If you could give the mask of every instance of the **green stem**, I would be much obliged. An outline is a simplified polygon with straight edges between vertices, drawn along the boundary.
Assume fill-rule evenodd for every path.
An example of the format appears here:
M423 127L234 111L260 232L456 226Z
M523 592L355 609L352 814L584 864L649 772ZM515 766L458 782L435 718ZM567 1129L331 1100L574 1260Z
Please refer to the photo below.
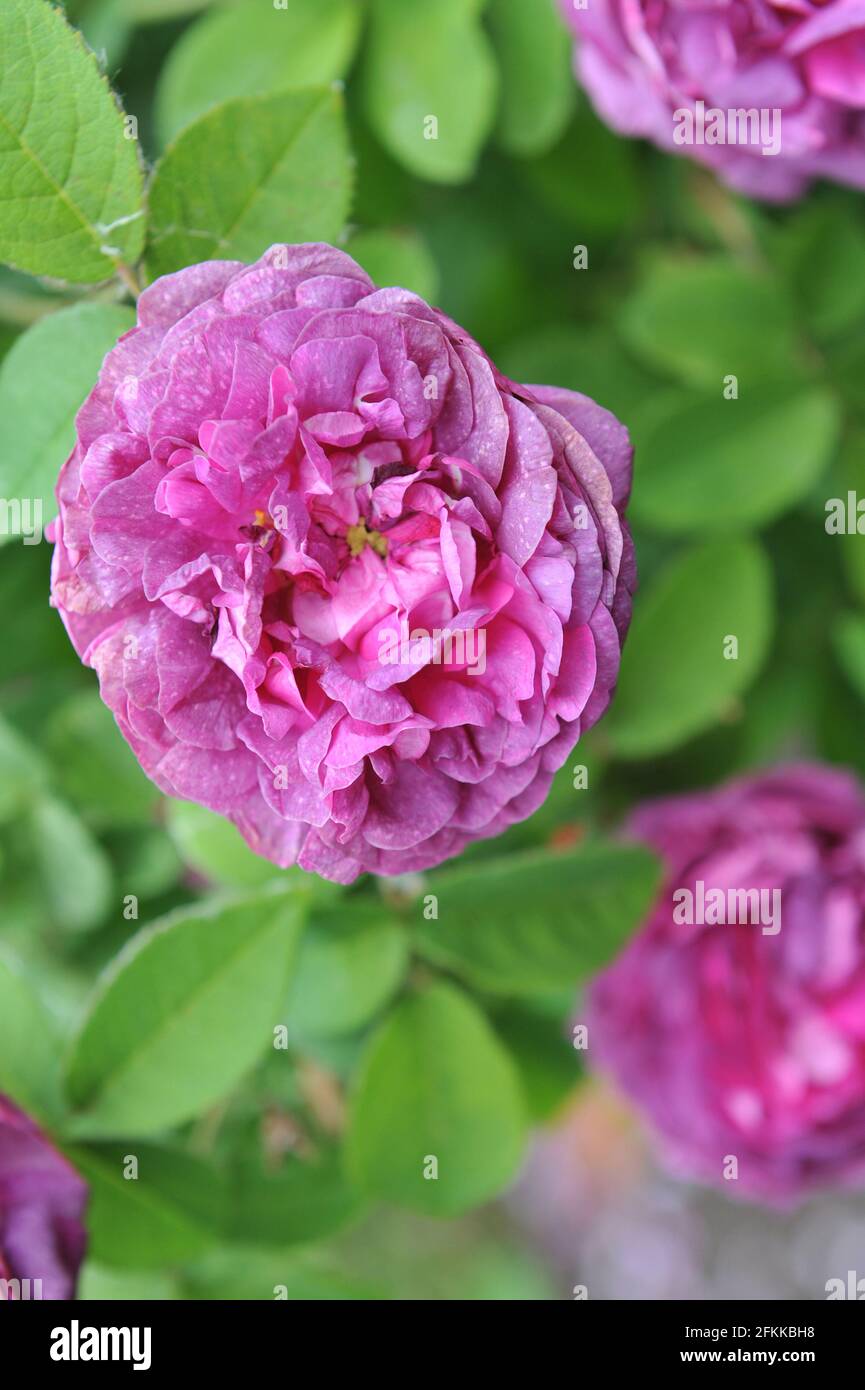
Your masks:
M117 274L129 291L135 301L137 301L141 292L141 287L135 272L132 268L122 262L117 262L116 265Z

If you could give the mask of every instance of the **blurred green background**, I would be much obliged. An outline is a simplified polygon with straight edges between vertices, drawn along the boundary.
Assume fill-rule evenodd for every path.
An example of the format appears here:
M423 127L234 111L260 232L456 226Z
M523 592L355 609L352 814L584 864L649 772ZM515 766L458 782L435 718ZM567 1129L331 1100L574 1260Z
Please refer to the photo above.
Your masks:
M641 797L702 785L781 758L814 754L865 773L865 539L826 533L827 500L865 493L865 214L861 197L825 186L791 208L764 208L730 194L705 170L611 135L597 120L570 75L570 43L549 0L291 0L210 4L178 0L71 0L64 8L97 53L156 173L143 278L186 263L196 242L177 227L226 173L225 128L244 120L267 141L302 90L316 84L328 104L314 158L325 181L300 211L277 193L244 234L243 259L277 241L321 237L343 244L379 282L413 288L464 326L514 380L574 387L611 409L629 426L637 454L631 512L641 582L614 709L568 759L545 806L529 821L426 878L338 890L256 860L230 826L196 807L166 802L143 777L47 603L50 545L0 544L0 895L0 1085L53 1122L95 1187L85 1297L199 1297L378 1298L567 1298L560 1268L497 1197L514 1179L533 1124L552 1124L581 1082L568 1028L577 986L627 939L652 893L652 866L613 839L624 815ZM0 448L0 494L24 471L49 492L72 438L72 418L124 316L125 285L68 286L0 270L0 417L10 424ZM171 912L189 934L190 908L230 930L231 911L291 921L291 984L266 1010L252 984L280 972L263 938L257 976L227 982L226 1058L202 1015L179 1063L177 1104L139 1108L124 1030L159 1026L151 1004L173 948L153 937L128 973L128 993L112 1003L96 980L140 929ZM419 1200L404 1177L418 1133L453 1141L458 1177L429 1184ZM80 325L96 364L75 353L53 324ZM101 344L74 308L97 304ZM140 1155L139 1184L121 1179L124 1155ZM439 895L439 923L423 918L426 893ZM201 1083L183 1101L184 1063ZM489 1113L473 1116L475 1096L490 1094ZM421 137L426 117L437 117L438 139ZM600 1136L613 1153L637 1141ZM67 1069L66 1099L52 1078ZM287 1031L268 1048L273 1022Z

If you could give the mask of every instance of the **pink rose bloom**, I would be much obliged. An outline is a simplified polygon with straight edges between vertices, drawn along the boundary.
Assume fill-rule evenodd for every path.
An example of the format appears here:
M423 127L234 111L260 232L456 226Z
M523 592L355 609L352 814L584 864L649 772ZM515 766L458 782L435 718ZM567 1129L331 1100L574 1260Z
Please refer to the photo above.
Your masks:
M82 1221L88 1192L83 1180L33 1123L7 1098L0 1094L0 1299L24 1297L69 1301L74 1295L76 1278L85 1251L86 1237ZM29 1288L16 1288L12 1281L30 1281Z
M77 419L77 444L59 479L52 593L76 650L99 674L101 693L146 772L169 795L197 801L233 820L254 850L282 866L294 865L349 883L363 870L392 874L424 869L532 814L582 731L600 718L616 681L634 581L633 551L622 517L630 486L631 452L626 431L609 413L575 392L510 383L456 324L404 289L377 289L349 256L324 244L273 248L255 265L211 261L164 277L141 294L137 324L112 351Z
M765 772L712 791L649 802L634 814L629 831L661 854L667 869L665 886L650 919L615 962L594 981L589 998L589 1052L646 1114L660 1137L664 1153L677 1170L723 1188L726 1193L789 1203L820 1187L865 1182L865 798L851 775L828 767L801 765ZM712 888L732 902L732 890L763 890L760 924L751 910L729 912L714 925L708 894ZM738 1158L738 1180L722 1176L727 1155ZM702 893L707 905L702 915L697 909ZM691 913L683 890L693 895Z
M563 11L579 38L575 68L603 120L621 133L648 138L664 149L685 153L713 168L732 187L759 199L786 200L798 196L812 178L821 177L865 188L865 0L642 0L589 0L586 9L576 9L572 0L559 0ZM705 142L685 140L688 118L675 113L688 112L696 117L699 102L705 108ZM732 112L764 112L761 131L749 120L738 143ZM709 111L723 112L724 119L709 135ZM720 132L725 142L709 143Z

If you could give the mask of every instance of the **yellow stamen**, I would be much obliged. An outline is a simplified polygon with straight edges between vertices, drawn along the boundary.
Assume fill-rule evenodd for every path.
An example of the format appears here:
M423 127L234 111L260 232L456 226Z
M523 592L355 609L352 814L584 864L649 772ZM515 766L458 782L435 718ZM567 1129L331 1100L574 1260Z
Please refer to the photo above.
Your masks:
M361 520L358 524L349 527L346 533L346 539L352 556L358 556L363 550L367 544L379 555L383 558L387 556L387 538L378 531L374 530L367 530L365 521Z

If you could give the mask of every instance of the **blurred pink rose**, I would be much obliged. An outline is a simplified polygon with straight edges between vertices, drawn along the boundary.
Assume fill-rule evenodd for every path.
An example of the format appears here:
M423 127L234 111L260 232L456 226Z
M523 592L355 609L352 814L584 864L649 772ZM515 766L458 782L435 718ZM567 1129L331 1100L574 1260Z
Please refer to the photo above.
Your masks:
M715 790L646 803L631 819L630 832L662 854L667 870L665 887L647 924L591 988L588 1004L590 1056L643 1111L660 1137L667 1160L680 1172L722 1187L731 1197L741 1194L783 1203L801 1198L815 1188L865 1182L865 798L852 776L829 767L802 765L762 773ZM694 907L716 889L731 904L744 904L743 890L759 890L778 912L755 923L753 910L726 913L728 921L710 925L714 912L688 912L686 890ZM738 1178L723 1177L727 1156L737 1158Z
M859 0L685 0L590 0L580 9L573 0L560 0L563 12L578 36L576 70L602 118L623 134L646 137L663 148L684 153L712 167L734 188L758 198L785 200L798 196L812 178L822 177L865 188L865 2ZM744 115L756 111L759 120Z
M85 1183L34 1123L5 1097L0 1094L0 1299L29 1295L31 1299L68 1300L74 1296L76 1278L85 1250L86 1238L82 1220L88 1192ZM29 1288L15 1290L14 1281L29 1281Z
M273 248L255 266L211 261L160 279L140 296L137 325L106 358L98 383L77 417L78 442L60 477L52 595L79 655L99 673L102 695L146 771L166 793L201 803L233 819L254 850L284 866L294 864L346 883L365 870L388 874L424 869L532 814L579 736L603 713L615 685L635 575L631 543L622 518L630 487L631 451L626 431L609 413L575 392L508 382L463 330L407 290L377 289L348 256L323 244Z

